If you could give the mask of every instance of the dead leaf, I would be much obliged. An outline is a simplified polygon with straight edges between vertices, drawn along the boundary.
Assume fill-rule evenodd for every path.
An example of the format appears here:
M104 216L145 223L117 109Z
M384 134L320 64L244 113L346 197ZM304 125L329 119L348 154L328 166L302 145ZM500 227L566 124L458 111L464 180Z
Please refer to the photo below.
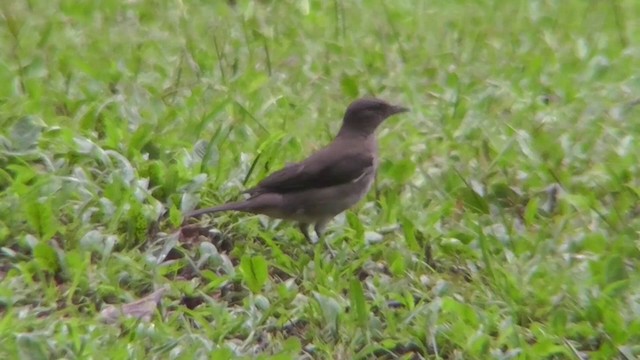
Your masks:
M122 305L110 305L104 308L100 313L101 320L107 323L114 323L122 317L129 318L136 318L145 321L149 321L156 308L164 294L168 291L168 287L165 286L136 301Z

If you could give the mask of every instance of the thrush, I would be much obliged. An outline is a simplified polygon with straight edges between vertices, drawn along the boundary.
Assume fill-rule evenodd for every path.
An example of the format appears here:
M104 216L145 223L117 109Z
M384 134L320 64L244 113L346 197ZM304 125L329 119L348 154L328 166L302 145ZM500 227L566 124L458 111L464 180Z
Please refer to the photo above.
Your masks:
M194 211L187 214L187 218L225 211L235 211L256 214L262 214L270 217L294 221L298 223L300 231L308 241L312 242L308 227L313 226L317 237L321 238L328 223L337 215L357 204L369 191L375 178L379 163L377 139L375 133L380 124L392 115L408 111L405 107L390 104L385 101L374 98L362 98L351 103L344 114L341 128L331 143L300 162L290 164L266 177L254 187L243 192L251 195L248 199Z

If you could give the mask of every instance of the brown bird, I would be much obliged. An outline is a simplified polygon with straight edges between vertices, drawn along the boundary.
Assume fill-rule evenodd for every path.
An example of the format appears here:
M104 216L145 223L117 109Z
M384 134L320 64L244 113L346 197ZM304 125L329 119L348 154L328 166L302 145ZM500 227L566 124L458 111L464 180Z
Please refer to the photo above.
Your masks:
M395 114L410 111L406 107L391 105L382 100L371 98L363 98L352 102L345 112L341 128L332 142L301 162L290 164L268 176L254 187L244 192L251 196L243 201L227 203L219 206L198 210L187 214L187 218L224 211L236 211L266 215L270 217L296 221L302 233L308 241L312 241L308 229L313 224L317 237L321 238L325 227L332 218L355 205L367 194L371 187L378 167L378 149L375 131L384 120Z

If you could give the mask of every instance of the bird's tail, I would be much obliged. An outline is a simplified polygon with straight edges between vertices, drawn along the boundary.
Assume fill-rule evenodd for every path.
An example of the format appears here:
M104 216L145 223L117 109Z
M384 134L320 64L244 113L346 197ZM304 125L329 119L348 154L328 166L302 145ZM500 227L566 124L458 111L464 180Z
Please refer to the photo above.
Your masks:
M213 207L196 210L186 214L187 218L193 217L197 217L202 215L226 211L245 211L249 210L250 205L248 201L240 201L236 202L233 202Z

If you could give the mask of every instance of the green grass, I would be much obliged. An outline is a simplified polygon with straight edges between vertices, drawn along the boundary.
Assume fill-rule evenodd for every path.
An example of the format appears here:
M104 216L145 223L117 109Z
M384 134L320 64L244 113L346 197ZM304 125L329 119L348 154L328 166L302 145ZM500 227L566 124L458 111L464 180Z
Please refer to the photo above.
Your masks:
M640 357L640 76L640 2L632 0L410 1L117 1L30 0L1 2L0 33L0 358L44 359L49 358L84 359L296 358L559 359L634 359ZM360 206L333 221L326 237L337 257L306 243L294 225L226 213L202 223L211 227L180 234L181 212L238 198L241 191L287 162L298 160L330 140L349 101L364 95L373 95L413 108L411 113L390 119L380 131L382 162L375 189ZM163 287L168 288L149 320L125 319L108 322L99 314L110 306L133 302Z

